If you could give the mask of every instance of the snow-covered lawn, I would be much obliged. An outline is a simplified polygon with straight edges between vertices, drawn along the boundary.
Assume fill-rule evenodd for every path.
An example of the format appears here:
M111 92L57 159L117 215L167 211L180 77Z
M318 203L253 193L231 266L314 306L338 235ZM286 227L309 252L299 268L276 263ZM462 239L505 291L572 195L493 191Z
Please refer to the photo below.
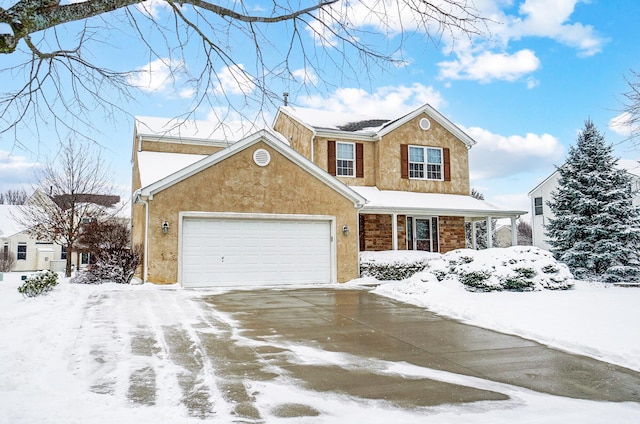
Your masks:
M209 421L188 415L180 401L180 385L174 377L185 371L179 364L168 362L160 356L132 357L131 348L122 336L138 330L141 322L148 319L145 310L160 311L148 325L158 328L197 323L203 312L193 300L216 291L198 292L149 285L131 286L108 284L97 286L73 285L64 280L48 295L26 300L17 291L20 274L4 274L4 281L0 282L0 424L55 423L66 424L128 422L151 423L191 423ZM407 281L382 284L377 290L382 294L399 298L472 323L511 332L638 369L640 356L638 324L640 299L640 289L626 289L579 282L574 290L519 293L470 293L453 281L423 283L418 276ZM299 364L339 365L345 368L370 366L377 372L416 378L430 378L507 393L512 400L505 403L483 402L459 405L447 405L421 410L396 409L383 402L364 401L343 396L310 391L286 381L246 381L258 408L267 412L280 403L309 404L324 413L316 417L286 418L265 415L266 423L348 423L360 420L370 423L505 423L520 422L557 424L571 422L596 424L602 422L635 423L640 415L640 405L635 403L609 403L560 398L485 380L432 370L403 363L394 363L324 351L306 346L288 345L280 347L289 350ZM148 366L155 370L160 386L155 405L146 406L131 402L123 393L129 378L128 367ZM89 388L105 367L111 369L116 382L113 390L102 394ZM216 414L212 421L226 423L237 419L227 410L220 394L212 393ZM216 315L224 324L230 326L240 344L247 346L265 341L245 339L233 327L235 322L222 314ZM91 303L97 299L107 302L100 307ZM97 365L96 358L106 362Z

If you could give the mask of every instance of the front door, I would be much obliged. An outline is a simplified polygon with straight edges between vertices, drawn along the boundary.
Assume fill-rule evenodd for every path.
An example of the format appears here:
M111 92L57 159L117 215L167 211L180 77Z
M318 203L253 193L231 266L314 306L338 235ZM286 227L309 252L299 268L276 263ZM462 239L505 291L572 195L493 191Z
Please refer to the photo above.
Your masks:
M410 244L409 249L420 250L434 252L439 252L438 231L438 217L407 217L408 223L407 227L412 233L408 239Z

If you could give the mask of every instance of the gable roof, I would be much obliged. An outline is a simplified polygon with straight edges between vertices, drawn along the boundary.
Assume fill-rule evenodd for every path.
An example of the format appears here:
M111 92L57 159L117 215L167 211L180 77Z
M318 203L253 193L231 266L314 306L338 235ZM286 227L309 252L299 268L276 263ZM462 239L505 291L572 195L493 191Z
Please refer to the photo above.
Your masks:
M260 130L220 151L205 157L154 182L137 190L134 194L135 198L145 197L152 199L154 194L174 185L207 168L214 165L259 142L265 143L284 156L345 197L351 200L358 207L365 203L365 199L357 193L308 160L286 144L281 135L265 130Z
M24 212L24 206L14 205L6 205L2 204L0 207L0 237L7 238L25 231L27 228L16 221L15 217L22 215Z
M364 137L375 141L423 113L427 115L455 136L469 148L477 142L429 104L426 104L400 117L374 116L362 114L338 112L316 109L288 106L280 106L274 122L278 120L278 115L282 113L291 117L315 133L342 133L351 137Z
M618 159L617 169L623 170L635 177L640 178L640 160L622 159ZM544 185L549 181L558 173L557 167L552 173L539 183L532 189L528 192L528 196L530 196L537 190Z
M239 122L223 123L212 121L207 121L172 118L166 118L142 116L136 116L134 119L134 129L136 135L147 139L167 141L178 140L190 142L197 142L211 144L221 143L227 145L240 139L257 129L254 124L245 122Z

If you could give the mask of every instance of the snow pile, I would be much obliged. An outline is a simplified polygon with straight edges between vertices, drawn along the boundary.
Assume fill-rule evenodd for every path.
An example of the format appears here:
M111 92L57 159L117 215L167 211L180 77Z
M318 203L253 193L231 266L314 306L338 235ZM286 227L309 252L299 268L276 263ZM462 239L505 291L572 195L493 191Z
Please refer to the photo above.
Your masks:
M530 246L517 246L506 248L496 248L477 251L468 249L460 249L443 254L440 260L430 261L426 271L430 272L440 281L447 279L457 280L464 284L467 289L473 291L535 291L545 289L570 289L574 283L573 277L567 266L556 261L550 253L541 249Z
M574 283L573 277L567 266L556 261L549 252L530 246L517 246L506 248L497 248L481 250L459 249L442 255L433 253L417 251L400 251L366 252L361 253L361 277L373 277L381 281L406 279L420 272L420 279L424 281L437 281L450 280L460 282L470 291L536 291L544 289L570 289Z

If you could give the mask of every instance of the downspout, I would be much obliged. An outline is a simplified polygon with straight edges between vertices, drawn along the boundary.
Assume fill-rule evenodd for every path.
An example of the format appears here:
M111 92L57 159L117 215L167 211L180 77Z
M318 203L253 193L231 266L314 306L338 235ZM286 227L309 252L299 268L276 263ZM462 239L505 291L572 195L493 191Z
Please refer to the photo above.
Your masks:
M144 254L143 263L143 282L146 283L148 278L148 238L149 216L149 208L148 201L142 198L142 197L139 193L136 198L136 203L142 203L145 207L145 213L144 236L144 251L143 256Z

